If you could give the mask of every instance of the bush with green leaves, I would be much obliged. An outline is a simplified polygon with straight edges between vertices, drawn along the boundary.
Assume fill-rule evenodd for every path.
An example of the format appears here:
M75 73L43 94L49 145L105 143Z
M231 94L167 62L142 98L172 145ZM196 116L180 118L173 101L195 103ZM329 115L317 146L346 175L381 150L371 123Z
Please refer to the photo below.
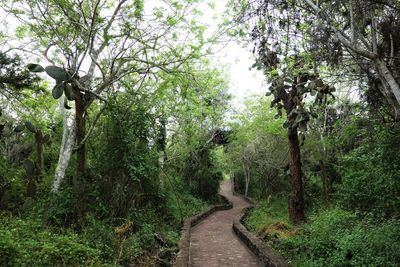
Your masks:
M285 166L287 165L287 138L285 134L285 130L282 126L286 119L276 115L276 110L270 107L271 103L271 99L261 97L256 95L245 100L245 109L235 116L235 122L231 124L232 133L230 137L230 141L226 149L228 169L226 170L234 177L235 183L235 189L245 195L246 179L248 183L248 195L255 198L265 198L270 194L278 193L288 189L288 178L284 173Z
M380 223L374 222L365 218L362 220L358 219L355 213L337 208L333 208L316 214L310 218L310 222L301 229L299 234L293 237L287 237L282 239L282 243L277 248L297 266L335 266L339 267L350 266L397 266L400 262L400 240L398 234L400 230L400 222L397 220L391 220Z
M288 225L289 221L287 212L288 204L286 195L282 194L271 196L266 199L259 201L251 212L245 219L245 224L248 229L255 232L259 233L264 227L278 222L282 222Z
M99 216L114 217L125 217L137 207L141 207L153 202L155 206L163 202L159 184L159 150L152 144L157 137L156 115L151 113L150 103L142 102L134 105L129 109L125 108L131 99L123 97L117 97L108 103L108 107L100 121L102 125L97 128L94 133L99 138L90 140L88 145L97 147L96 150L89 151L88 155L89 167L87 172L89 177L83 183L85 189L88 193L86 197L89 204L93 204L92 212L96 212Z
M191 193L205 200L210 200L216 197L219 189L219 184L223 177L221 171L217 168L212 159L211 149L212 149L211 145L205 145L193 150L188 156L185 160L183 172L184 181L187 183L190 189Z
M100 260L101 251L92 247L89 243L82 239L77 234L67 230L64 232L58 233L52 229L44 226L37 219L24 219L7 216L2 214L0 222L0 265L3 266L94 266L106 266Z
M96 249L102 252L99 256L102 262L114 262L117 256L117 251L118 241L116 236L113 230L113 226L101 220L97 219L93 216L87 215L82 226L81 230L79 234L81 239L85 240L95 249Z
M338 201L345 207L351 209L355 209L364 212L370 212L377 217L391 217L400 215L400 166L398 162L398 149L400 146L400 131L397 125L390 127L377 126L364 135L363 141L360 146L340 158L339 169L342 176L342 184L338 187L337 197Z
M13 166L6 160L0 159L0 210L17 211L21 206L24 202L24 198L26 187L22 179L23 172L20 168Z
M205 201L195 197L191 195L188 189L185 185L180 177L172 178L172 177L167 178L164 186L165 190L166 202L164 213L168 222L172 225L177 225L181 224L184 219L189 217L206 209L208 205Z

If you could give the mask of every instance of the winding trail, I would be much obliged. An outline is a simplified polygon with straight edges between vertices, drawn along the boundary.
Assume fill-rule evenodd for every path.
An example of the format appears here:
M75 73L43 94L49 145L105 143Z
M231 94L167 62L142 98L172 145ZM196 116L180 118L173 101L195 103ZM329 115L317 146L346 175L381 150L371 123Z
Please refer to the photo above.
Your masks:
M229 210L218 211L214 213L201 222L192 229L191 236L190 254L191 266L198 267L243 266L243 267L252 266L261 266L258 261L255 255L237 238L232 229L232 225L235 218L239 217L243 208L250 205L241 198L233 195L232 191L231 180L226 180L221 183L220 190L220 194L228 198L233 204L233 208Z

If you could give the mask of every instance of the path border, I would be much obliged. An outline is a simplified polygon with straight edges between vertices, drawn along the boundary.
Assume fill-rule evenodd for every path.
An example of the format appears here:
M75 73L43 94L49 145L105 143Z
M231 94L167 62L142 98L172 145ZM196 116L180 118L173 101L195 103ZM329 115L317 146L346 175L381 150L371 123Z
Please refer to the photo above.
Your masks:
M266 267L288 267L292 266L286 260L286 259L279 255L266 245L266 243L256 236L247 230L243 223L245 219L253 208L255 204L253 200L245 196L240 194L235 191L233 179L232 182L232 190L233 194L241 198L250 204L250 206L243 209L239 217L233 221L232 229L237 236L256 256L261 263Z
M212 214L217 211L231 209L234 205L224 196L220 194L219 195L225 203L224 205L214 205L209 208L205 211L189 218L185 220L182 228L181 229L181 237L179 243L178 242L179 251L174 263L173 266L178 267L185 267L190 266L191 259L190 256L190 246L191 228L193 227Z

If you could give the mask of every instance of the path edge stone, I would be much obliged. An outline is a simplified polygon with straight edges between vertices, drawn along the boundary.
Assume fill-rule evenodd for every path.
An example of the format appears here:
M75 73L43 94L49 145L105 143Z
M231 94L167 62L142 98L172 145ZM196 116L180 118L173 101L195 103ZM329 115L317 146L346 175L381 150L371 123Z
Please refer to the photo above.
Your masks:
M174 263L173 266L178 267L183 267L190 266L190 242L191 228L193 227L212 214L217 211L222 210L227 210L232 208L233 204L223 195L219 194L219 195L223 200L226 203L222 205L213 205L203 212L193 216L185 220L182 228L181 229L181 236L180 240L178 244L179 251Z
M250 212L254 207L255 203L252 199L236 192L232 181L232 190L233 194L243 199L251 205L251 206L244 208L238 218L234 220L232 227L233 231L237 236L256 256L262 264L266 267L289 267L293 266L287 262L285 258L277 254L269 247L259 238L247 230L247 229L243 224L244 220Z

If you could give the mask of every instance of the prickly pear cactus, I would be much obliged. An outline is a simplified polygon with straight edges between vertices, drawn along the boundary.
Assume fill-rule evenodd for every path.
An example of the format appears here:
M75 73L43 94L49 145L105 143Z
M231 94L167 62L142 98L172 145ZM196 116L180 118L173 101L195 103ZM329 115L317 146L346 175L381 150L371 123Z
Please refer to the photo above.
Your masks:
M58 99L65 95L64 102L64 106L67 110L72 108L68 105L68 101L74 101L76 98L73 93L71 82L72 75L68 71L63 68L56 66L49 66L45 67L45 68L38 64L31 64L33 63L27 65L27 69L31 72L37 73L44 72L49 76L55 80L56 84L52 90L52 95L54 99ZM85 76L80 79L84 79L80 82L82 83L86 82Z

